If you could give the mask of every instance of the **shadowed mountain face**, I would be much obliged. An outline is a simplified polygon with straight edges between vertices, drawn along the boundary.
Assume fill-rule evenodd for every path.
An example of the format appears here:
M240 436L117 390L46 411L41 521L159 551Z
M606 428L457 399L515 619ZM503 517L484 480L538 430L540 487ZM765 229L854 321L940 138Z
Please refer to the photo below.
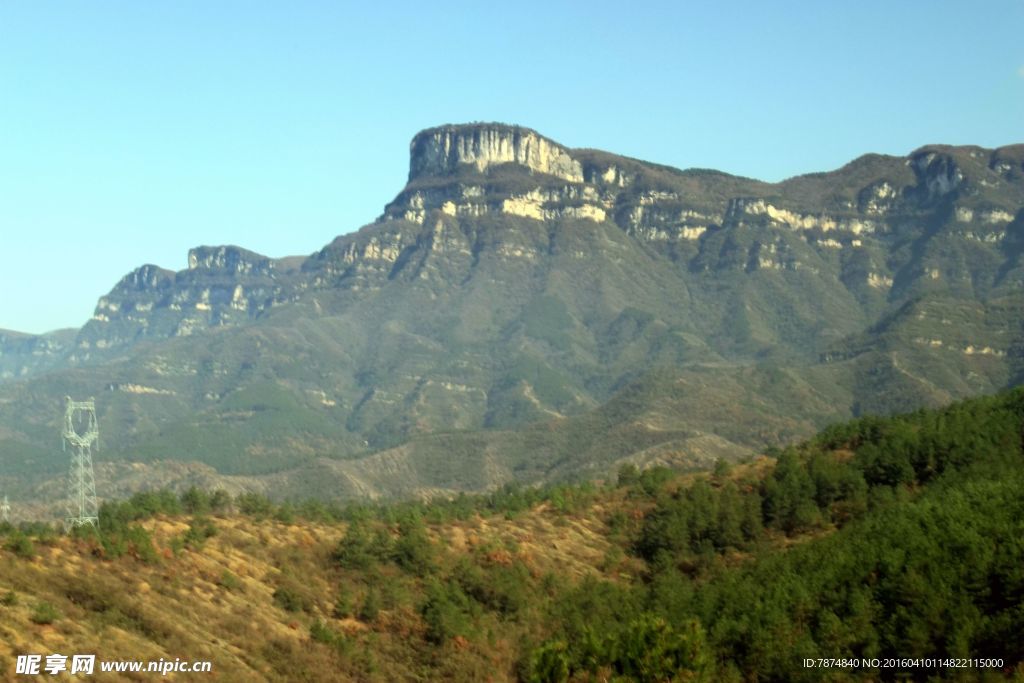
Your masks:
M838 170L770 184L707 170L681 171L591 150L569 150L528 129L490 123L427 129L412 141L409 182L377 221L304 258L271 259L234 246L193 248L184 272L142 265L100 299L92 320L78 332L42 337L0 333L0 456L6 481L42 482L64 470L63 456L54 448L62 396L96 396L104 438L99 487L194 483L263 489L280 496L409 495L484 488L513 479L532 481L600 475L622 460L696 466L810 433L823 423L857 414L931 405L1017 383L1024 372L1024 144L996 149L928 146L904 158L866 155Z

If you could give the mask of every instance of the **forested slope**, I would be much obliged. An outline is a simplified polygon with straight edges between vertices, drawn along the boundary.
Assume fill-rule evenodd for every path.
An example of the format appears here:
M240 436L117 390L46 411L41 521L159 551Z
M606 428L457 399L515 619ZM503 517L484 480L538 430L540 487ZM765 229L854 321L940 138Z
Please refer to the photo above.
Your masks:
M621 468L617 482L537 489L505 488L484 496L385 505L274 504L259 496L191 491L182 496L154 492L103 506L100 536L60 537L42 527L6 528L0 565L5 671L11 671L15 654L94 650L108 657L209 658L220 680L604 680L807 681L826 680L1023 680L1024 672L1024 389L890 418L865 418L829 428L811 440L732 467L723 461L712 474L677 474L665 469ZM993 667L956 667L900 661L893 667L805 668L806 658L904 659L955 658L996 660Z

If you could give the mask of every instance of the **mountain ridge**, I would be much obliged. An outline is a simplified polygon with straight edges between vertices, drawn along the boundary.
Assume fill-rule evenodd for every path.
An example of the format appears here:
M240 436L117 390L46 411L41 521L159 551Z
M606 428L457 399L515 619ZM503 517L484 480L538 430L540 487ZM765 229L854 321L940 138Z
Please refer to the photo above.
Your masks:
M195 247L180 272L144 265L121 279L73 340L34 355L31 347L0 339L0 458L29 471L23 452L56 468L57 454L44 454L56 430L52 395L99 395L115 459L146 463L198 461L222 474L290 495L302 489L287 482L314 479L326 495L391 495L480 489L514 479L531 481L594 474L623 461L705 466L719 456L734 458L855 414L935 405L1009 386L1023 373L1024 312L1014 302L1024 282L1024 144L990 150L969 146L925 146L902 158L866 154L836 170L767 183L712 171L672 169L603 152L567 148L527 128L490 124L428 128L410 142L410 180L376 221L335 239L310 256L275 259L235 246Z

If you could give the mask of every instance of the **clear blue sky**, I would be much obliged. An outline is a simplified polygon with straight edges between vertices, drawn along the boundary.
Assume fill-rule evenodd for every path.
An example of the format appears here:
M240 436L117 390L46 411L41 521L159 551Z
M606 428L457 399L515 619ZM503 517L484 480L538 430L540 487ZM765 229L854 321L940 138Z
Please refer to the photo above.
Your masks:
M768 180L836 167L866 151L901 154L931 142L996 146L1024 140L1024 1L690 2L421 2L91 1L10 0L0 6L0 328L37 332L85 323L98 299L126 273L144 263L184 269L187 249L198 244L237 244L273 256L306 254L374 219L406 182L409 140L419 129L439 124L485 120L524 124L571 147L595 147L682 168L707 167Z

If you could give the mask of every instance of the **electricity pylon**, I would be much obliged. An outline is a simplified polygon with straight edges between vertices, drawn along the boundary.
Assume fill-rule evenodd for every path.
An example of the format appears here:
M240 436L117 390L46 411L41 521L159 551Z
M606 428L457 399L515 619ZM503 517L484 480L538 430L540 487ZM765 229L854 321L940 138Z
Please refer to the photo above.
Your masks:
M94 443L98 446L99 433L95 409L94 399L77 402L66 396L66 407L63 431L63 447L66 453L69 444L72 448L71 460L68 481L68 515L65 520L65 529L69 531L74 527L91 525L98 529L98 512L91 450ZM84 432L80 434L76 427L76 422L84 427Z
M0 503L0 516L2 516L2 521L7 524L9 521L11 507L8 500L8 496L4 494L3 500L1 505Z

